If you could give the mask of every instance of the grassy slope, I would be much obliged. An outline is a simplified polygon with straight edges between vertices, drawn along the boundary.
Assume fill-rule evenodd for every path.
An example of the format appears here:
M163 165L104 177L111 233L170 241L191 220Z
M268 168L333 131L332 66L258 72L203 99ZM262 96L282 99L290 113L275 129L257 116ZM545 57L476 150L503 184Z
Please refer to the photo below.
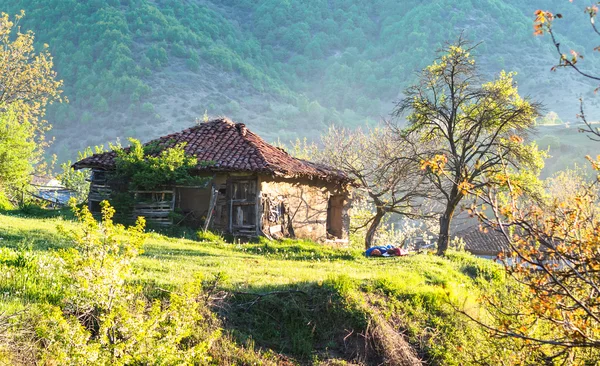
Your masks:
M143 255L136 260L140 278L168 286L176 286L193 280L195 273L200 272L209 277L221 273L227 275L230 289L275 287L299 285L306 282L321 282L329 278L343 274L352 279L360 280L384 278L402 285L407 291L438 292L442 284L451 287L468 285L473 280L465 274L464 263L446 260L426 254L411 256L406 258L370 259L363 257L361 250L328 248L309 242L291 240L278 243L265 241L255 244L237 244L201 242L184 238L174 238L151 232L145 245ZM17 248L24 245L43 251L58 249L68 246L58 234L56 228L58 224L70 228L75 228L77 223L61 218L32 218L2 214L0 218L0 234L2 246ZM450 276L448 270L453 272Z
M476 259L465 254L452 254L448 260L423 253L405 258L369 259L362 257L360 251L323 247L309 242L289 241L281 243L231 244L192 241L188 239L169 237L154 233L149 235L144 254L135 261L139 279L148 286L171 289L188 283L199 274L206 279L221 278L218 287L234 295L230 298L228 310L221 312L230 327L240 340L251 338L259 345L292 355L302 360L331 357L346 352L343 359L366 358L347 348L345 336L353 329L356 342L361 339L357 334L382 315L396 330L389 334L397 336L399 329L408 333L409 340L420 356L439 364L450 364L468 361L470 356L459 350L466 348L476 350L479 331L453 312L447 302L448 298L464 301L467 307L473 307L474 300L484 283L499 276L498 268L489 262ZM49 255L48 251L68 246L55 230L58 224L74 229L77 223L61 218L31 218L0 214L0 245L13 248L27 247L44 256ZM291 289L303 291L307 296L301 294L266 297L255 304L251 293L263 293L271 291L287 291ZM18 295L4 300L4 307L13 300L20 301Z

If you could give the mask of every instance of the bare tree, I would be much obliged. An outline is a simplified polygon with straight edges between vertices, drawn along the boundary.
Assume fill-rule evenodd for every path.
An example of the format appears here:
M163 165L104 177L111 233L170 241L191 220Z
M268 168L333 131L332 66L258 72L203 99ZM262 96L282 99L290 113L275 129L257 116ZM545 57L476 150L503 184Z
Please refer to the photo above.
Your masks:
M412 172L418 168L413 159L406 159L407 145L399 144L390 127L380 127L365 131L359 129L354 131L341 128L331 127L328 133L321 137L324 147L321 153L322 160L328 164L342 170L352 178L359 189L375 207L375 212L364 224L367 229L365 240L365 245L367 249L372 246L377 230L386 214L394 213L410 217L418 216L418 199L427 195L428 187L423 177L416 177Z
M404 97L397 105L394 111L395 118L407 115L408 127L397 131L401 141L412 147L412 156L415 163L419 163L423 173L441 196L444 207L439 219L440 227L437 249L438 255L443 255L448 247L450 226L454 214L469 190L491 182L481 179L502 169L502 161L506 162L516 169L523 167L539 170L541 166L535 146L525 144L529 130L534 124L534 119L539 113L539 105L519 96L512 74L503 72L493 81L482 84L474 59L471 54L475 47L461 38L453 44L447 46L433 64L423 70L418 84L406 89Z

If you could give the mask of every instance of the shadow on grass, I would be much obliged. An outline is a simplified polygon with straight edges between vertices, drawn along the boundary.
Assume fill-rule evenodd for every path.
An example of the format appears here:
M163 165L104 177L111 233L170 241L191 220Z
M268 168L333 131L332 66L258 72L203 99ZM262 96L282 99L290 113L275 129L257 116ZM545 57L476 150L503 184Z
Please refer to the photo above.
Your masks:
M274 286L252 287L243 291L233 292L224 306L218 308L218 312L225 321L226 328L242 343L252 340L260 347L272 349L276 352L286 354L301 360L307 360L315 357L329 359L334 358L348 361L365 360L366 340L362 336L369 323L367 314L347 300L338 282L332 280L321 283L299 283L292 286Z
M306 261L317 260L322 261L345 260L350 261L362 257L362 250L358 250L349 248L337 248L307 240L295 239L271 240L264 237L252 238L247 238L243 241L230 235L225 235L209 231L196 230L188 227L176 227L158 228L150 226L147 230L167 237L177 239L185 239L193 241L200 245L205 245L210 246L219 245L223 248L242 253L263 256L274 259L296 261ZM199 255L192 250L188 252L182 251L182 255Z
M34 229L20 230L15 233L13 232L5 232L0 226L0 246L14 248L31 247L32 250L39 251L45 251L53 249L59 249L68 247L68 246L63 237L58 234L39 229Z
M43 219L62 218L66 220L73 220L74 216L70 208L52 209L46 209L36 205L27 205L18 209L8 210L0 210L0 215L3 215L17 217L22 217L36 219Z
M188 249L168 248L160 247L155 245L149 244L144 245L144 253L141 255L144 257L148 257L168 259L175 256L178 257L206 257L213 256L212 254L195 249Z

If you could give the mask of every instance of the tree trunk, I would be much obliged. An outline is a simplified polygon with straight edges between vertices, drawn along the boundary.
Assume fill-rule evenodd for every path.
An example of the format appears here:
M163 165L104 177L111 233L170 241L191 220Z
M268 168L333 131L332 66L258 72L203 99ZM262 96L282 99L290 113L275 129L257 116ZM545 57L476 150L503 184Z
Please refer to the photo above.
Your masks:
M365 239L365 249L369 249L372 245L373 243L374 237L383 217L384 217L385 213L386 212L382 209L378 207L376 211L376 213L367 231Z
M443 215L439 218L440 227L438 240L437 245L437 255L441 256L445 255L449 245L449 230L455 208L455 205L449 205Z

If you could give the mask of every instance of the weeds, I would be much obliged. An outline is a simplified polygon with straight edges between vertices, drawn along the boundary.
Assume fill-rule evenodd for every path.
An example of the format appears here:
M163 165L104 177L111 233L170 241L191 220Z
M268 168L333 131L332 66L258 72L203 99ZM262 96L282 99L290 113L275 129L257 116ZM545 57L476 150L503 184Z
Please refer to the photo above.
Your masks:
M127 362L148 363L142 353L171 362L191 362L188 354L192 349L198 363L239 364L287 364L325 361L329 364L343 364L341 360L368 363L397 362L385 347L402 351L407 344L421 358L435 364L472 364L477 359L486 359L493 352L504 354L491 346L484 333L455 310L455 305L475 315L479 310L476 300L481 291L502 286L505 280L500 266L461 252L450 252L446 258L423 254L376 260L365 258L359 250L333 248L305 241L291 240L272 242L262 239L249 243L228 243L218 236L203 232L203 242L188 239L189 235L140 234L106 221L74 222L60 218L29 218L0 214L0 295L0 313L22 315L12 319L11 337L0 344L0 355L11 355L15 364L50 363L116 364ZM30 350L23 359L12 357L21 346ZM35 338L30 338L27 327L33 327ZM144 246L136 242L138 235L145 240ZM512 344L496 342L509 350ZM15 329L27 330L19 336ZM511 358L520 354L511 351Z

